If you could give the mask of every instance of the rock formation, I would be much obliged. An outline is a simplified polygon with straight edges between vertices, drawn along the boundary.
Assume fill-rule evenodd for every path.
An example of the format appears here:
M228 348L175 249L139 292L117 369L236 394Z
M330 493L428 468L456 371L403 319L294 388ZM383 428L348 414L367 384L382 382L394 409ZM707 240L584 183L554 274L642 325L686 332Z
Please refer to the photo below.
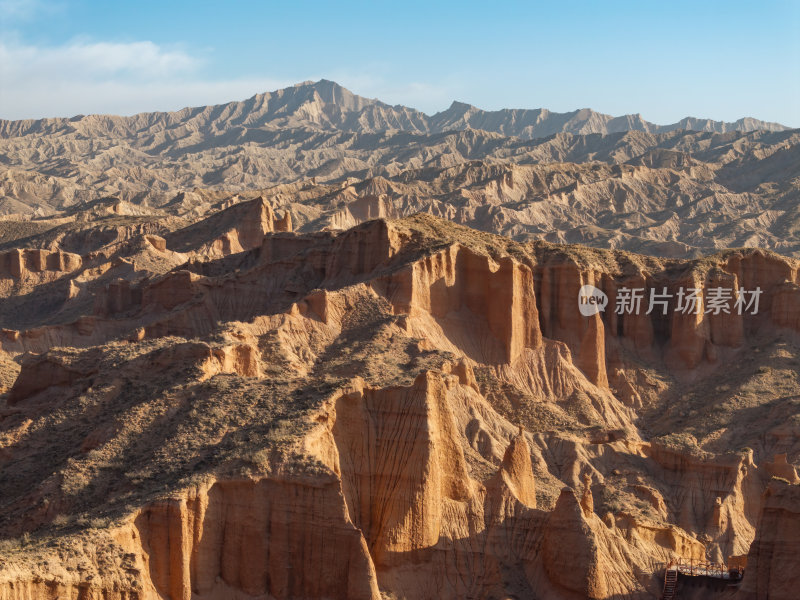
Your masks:
M292 215L277 218L271 200L218 200L211 213L160 222L164 229L72 254L56 250L11 253L31 257L24 289L15 279L0 302L0 366L7 391L0 399L0 600L17 600L58 596L132 599L241 597L382 598L536 597L573 599L654 598L661 592L663 566L671 559L720 560L750 552L741 593L753 598L778 595L793 581L791 537L800 442L797 408L797 323L792 286L799 286L798 261L763 250L735 250L684 261L541 242L525 243L477 231L428 215L367 221L345 231L291 232ZM759 311L706 312L715 287L761 291ZM626 288L669 294L664 311L617 312ZM579 289L590 284L609 298L607 309L586 317L579 312ZM690 316L676 310L680 286L699 288L700 313Z

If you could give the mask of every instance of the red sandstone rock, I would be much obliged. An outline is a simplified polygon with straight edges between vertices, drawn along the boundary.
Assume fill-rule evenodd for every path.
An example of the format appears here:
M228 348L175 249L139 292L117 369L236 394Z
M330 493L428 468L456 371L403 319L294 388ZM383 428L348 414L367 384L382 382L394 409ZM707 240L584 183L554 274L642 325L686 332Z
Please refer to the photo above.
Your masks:
M197 231L232 232L223 219L149 245L147 260L175 260L173 243L184 242L189 253L208 251L205 258L143 277L134 260L119 256L111 274L101 266L75 283L78 289L96 275L105 291L95 296L95 316L0 334L2 349L12 354L59 345L77 347L75 363L46 356L26 360L9 398L0 454L0 467L27 455L26 434L48 416L36 397L89 405L107 393L112 408L122 385L84 367L105 352L133 353L165 345L135 376L121 373L135 360L119 359L112 373L130 383L174 364L183 367L195 383L214 384L215 401L242 392L244 411L272 383L330 385L320 374L331 364L335 391L283 399L304 410L284 419L309 427L282 440L284 453L259 475L209 475L205 483L166 488L162 498L148 500L113 536L130 559L136 583L121 579L122 567L104 566L88 594L144 598L240 595L281 597L376 597L461 598L469 595L570 598L644 598L657 591L656 569L670 558L712 558L744 553L756 534L764 474L792 475L795 466L779 458L758 470L751 454L709 459L641 439L635 425L663 388L631 375L642 364L657 370L671 364L682 378L709 372L716 360L747 342L752 332L793 328L794 262L752 252L715 264L713 276L687 264L688 275L655 259L510 245L485 235L461 233L457 241L433 218L367 223L341 234L292 235L270 215L269 202L232 204L259 217L234 229L246 248L193 246ZM612 308L620 286L662 286L684 285L763 285L764 313L761 317L616 315ZM78 465L114 446L142 442L126 428L126 415L108 424L99 410L96 423L73 447ZM14 509L45 526L70 500L54 478L15 499ZM0 587L1 600L46 594L34 578L55 580L55 569L4 571L0 573L19 588ZM163 398L137 400L163 419L193 409L199 399L179 386ZM577 290L587 282L609 293L609 310L590 318L577 312ZM630 490L653 509L649 517L602 507L608 490ZM368 369L381 358L380 370L416 373L413 382L366 383L359 374L380 380L388 375ZM60 593L73 595L87 583L77 571L58 572ZM377 333L368 361L347 363L342 358ZM519 432L510 415L536 411L534 435ZM213 448L233 432L221 428L207 444ZM92 545L76 542L80 556L92 556ZM91 379L96 390L81 393L79 382ZM779 538L765 528L765 544ZM299 463L309 470L300 476L292 471ZM173 375L155 381L171 386ZM419 365L447 356L433 367Z

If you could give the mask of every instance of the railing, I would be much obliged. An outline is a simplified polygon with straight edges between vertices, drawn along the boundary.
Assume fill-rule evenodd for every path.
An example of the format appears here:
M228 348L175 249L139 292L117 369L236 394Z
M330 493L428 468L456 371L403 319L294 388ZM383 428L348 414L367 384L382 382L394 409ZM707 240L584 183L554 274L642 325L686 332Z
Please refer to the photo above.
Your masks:
M667 564L666 571L674 571L683 575L692 576L704 576L735 581L741 579L744 574L744 568L738 567L729 568L725 563L716 563L700 560L688 559L673 559Z

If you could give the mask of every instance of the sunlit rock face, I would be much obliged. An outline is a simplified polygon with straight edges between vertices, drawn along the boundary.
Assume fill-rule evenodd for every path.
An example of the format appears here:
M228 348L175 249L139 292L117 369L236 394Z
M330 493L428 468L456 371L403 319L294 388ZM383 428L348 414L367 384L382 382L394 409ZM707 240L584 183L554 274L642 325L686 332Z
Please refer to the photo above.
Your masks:
M798 261L763 250L732 250L691 261L544 243L521 243L428 215L366 221L343 231L292 232L304 209L260 199L227 198L195 217L159 218L159 227L93 237L93 226L108 234L107 216L87 217L81 234L72 232L70 252L59 248L8 250L0 316L0 600L67 597L116 598L462 598L467 597L652 598L660 593L665 562L677 558L724 562L731 556L749 554L742 598L780 597L794 577L798 440ZM584 316L579 306L583 286L591 286L609 299L604 309ZM680 310L681 289L699 289L695 311ZM713 310L715 289L731 290L727 309ZM623 300L631 289L642 291L639 311ZM759 307L735 303L759 289ZM656 292L666 300L650 310Z

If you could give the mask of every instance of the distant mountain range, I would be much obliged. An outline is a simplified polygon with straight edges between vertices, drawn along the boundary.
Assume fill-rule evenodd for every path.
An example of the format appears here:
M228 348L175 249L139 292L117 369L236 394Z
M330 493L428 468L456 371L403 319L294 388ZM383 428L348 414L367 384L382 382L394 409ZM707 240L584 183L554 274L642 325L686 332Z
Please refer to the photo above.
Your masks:
M273 92L258 94L246 100L213 106L186 108L175 112L143 113L128 117L114 117L97 115L47 119L12 121L0 120L0 137L15 137L33 134L50 134L77 130L89 135L116 133L128 136L155 129L170 131L181 127L223 131L237 127L282 128L303 126L360 133L368 133L387 130L399 130L416 133L435 133L472 129L529 139L545 137L560 133L583 134L603 134L633 131L660 133L682 130L724 133L732 131L782 131L790 128L780 124L745 117L733 122L687 117L674 124L657 125L645 120L638 114L613 117L587 108L565 113L552 112L546 109L505 109L497 111L484 111L466 103L455 102L446 110L430 116L418 110L400 105L392 106L378 100L361 97L332 81L321 80L317 82L305 82Z
M687 119L670 126L656 126L634 115L614 118L587 110L558 114L543 110L507 110L487 112L459 102L435 115L360 97L330 81L302 84L228 104L122 117L94 115L60 119L0 122L0 219L0 246L52 247L57 232L38 235L60 219L89 219L99 205L129 220L176 218L192 220L223 203L264 196L274 209L291 211L296 230L341 229L377 216L399 217L425 211L480 230L504 234L519 240L543 239L674 256L687 256L730 246L759 246L800 257L800 131L751 119L730 123Z

